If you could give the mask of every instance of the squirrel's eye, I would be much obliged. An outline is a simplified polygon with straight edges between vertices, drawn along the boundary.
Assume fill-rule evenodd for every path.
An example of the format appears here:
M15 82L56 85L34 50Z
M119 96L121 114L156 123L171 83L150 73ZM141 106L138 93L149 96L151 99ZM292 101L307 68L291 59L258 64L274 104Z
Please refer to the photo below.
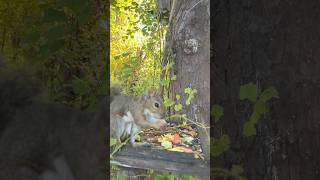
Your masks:
M159 108L159 103L155 103L154 106L157 108Z

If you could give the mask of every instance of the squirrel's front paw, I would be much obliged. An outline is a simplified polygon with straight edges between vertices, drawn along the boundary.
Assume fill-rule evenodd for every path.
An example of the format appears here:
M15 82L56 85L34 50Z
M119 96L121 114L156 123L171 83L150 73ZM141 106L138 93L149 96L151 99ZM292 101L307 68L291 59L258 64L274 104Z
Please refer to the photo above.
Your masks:
M132 143L132 146L135 147L151 147L151 144L149 143L144 142L142 143Z

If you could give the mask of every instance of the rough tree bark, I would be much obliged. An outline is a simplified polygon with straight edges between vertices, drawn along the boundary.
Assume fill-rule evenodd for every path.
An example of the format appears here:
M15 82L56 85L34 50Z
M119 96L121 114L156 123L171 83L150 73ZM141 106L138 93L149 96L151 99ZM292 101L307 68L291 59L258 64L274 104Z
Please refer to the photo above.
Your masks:
M188 116L191 119L204 124L205 126L209 126L210 112L210 61L210 19L209 0L190 0L180 1L176 0L171 4L171 8L169 26L166 37L166 42L164 58L171 56L173 59L174 65L172 71L172 75L176 75L177 80L171 82L169 95L171 99L175 99L177 93L181 95L182 102L185 102L187 96L184 95L184 89L190 87L197 90L196 97L184 111ZM207 129L198 127L198 131L202 141L202 145L207 161L210 157L209 138L210 131Z
M259 1L249 0L234 1L226 0L214 0L213 7L214 63L212 67L214 84L213 92L214 96L214 103L220 103L224 108L225 114L213 130L216 136L221 130L231 137L231 147L225 154L214 160L216 167L230 168L232 164L243 164L247 180L317 180L320 176L320 128L320 64L318 58L320 54L320 26L319 22L320 10L320 1L305 1L293 0L287 1L271 0L263 0ZM239 102L239 86L250 81L256 82L263 89L274 85L279 92L280 99L272 101L269 105L271 111L257 123L257 136L248 138L242 137L242 128L244 123L248 118L248 109L245 104Z

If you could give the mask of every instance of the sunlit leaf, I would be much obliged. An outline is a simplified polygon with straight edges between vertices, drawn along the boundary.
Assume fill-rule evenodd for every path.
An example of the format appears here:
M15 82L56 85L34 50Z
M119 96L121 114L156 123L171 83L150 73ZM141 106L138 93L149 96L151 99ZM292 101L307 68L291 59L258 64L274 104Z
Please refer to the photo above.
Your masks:
M164 106L167 107L172 107L170 106L174 105L174 101L167 97L164 97Z
M178 94L176 94L176 100L180 100L180 95Z
M174 107L174 109L177 113L178 112L182 109L182 104L178 103L180 104L176 104Z
M117 142L118 141L114 138L110 138L110 146L112 146L116 144Z

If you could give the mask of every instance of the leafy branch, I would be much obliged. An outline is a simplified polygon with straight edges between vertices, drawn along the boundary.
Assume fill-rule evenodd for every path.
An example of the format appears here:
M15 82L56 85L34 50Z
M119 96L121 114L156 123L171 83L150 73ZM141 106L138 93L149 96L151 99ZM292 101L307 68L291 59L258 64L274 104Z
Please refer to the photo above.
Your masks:
M257 85L251 82L240 87L239 98L241 100L247 100L254 103L253 111L248 121L244 124L243 129L243 135L247 137L251 136L256 134L256 128L255 126L260 118L262 114L269 112L269 108L267 107L267 103L270 99L275 98L279 98L278 92L274 87L270 87L266 89L261 93L259 95ZM217 157L229 150L231 142L229 136L224 133L221 137L217 138L211 138L211 150L213 157ZM243 174L243 170L242 166L233 165L231 170L220 168L213 168L213 172L215 176L232 177L238 180L244 180L246 179L239 174ZM216 104L212 106L211 115L215 118L215 122L218 122L224 114L224 110L222 106Z

